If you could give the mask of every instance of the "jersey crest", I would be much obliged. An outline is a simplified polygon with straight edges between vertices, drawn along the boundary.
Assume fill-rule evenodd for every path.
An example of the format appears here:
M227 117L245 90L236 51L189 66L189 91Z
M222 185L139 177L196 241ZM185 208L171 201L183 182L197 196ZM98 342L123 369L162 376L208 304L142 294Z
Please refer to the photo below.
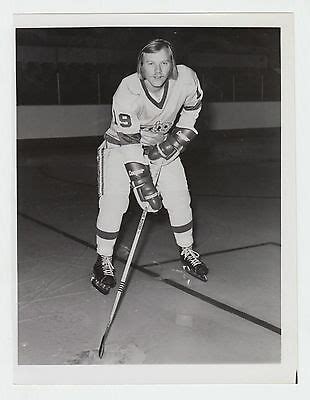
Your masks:
M149 126L150 125L141 125L141 129L144 131L153 132L151 133L158 134L165 134L170 130L173 125L173 122L165 121L167 122L156 121L153 125Z

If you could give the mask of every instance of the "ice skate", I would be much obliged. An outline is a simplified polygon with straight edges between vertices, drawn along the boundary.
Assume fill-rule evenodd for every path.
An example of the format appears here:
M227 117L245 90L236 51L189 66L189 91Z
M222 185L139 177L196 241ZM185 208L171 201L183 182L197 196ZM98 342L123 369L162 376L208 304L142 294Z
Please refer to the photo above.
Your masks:
M108 294L111 288L115 287L116 283L114 272L114 268L112 264L112 257L102 255L98 255L96 262L93 268L93 272L91 276L91 282L94 287L103 294L106 295Z
M187 248L181 248L180 253L182 265L182 268L191 275L205 282L207 281L208 268L207 267L200 259L200 257L199 253L193 250L189 247Z

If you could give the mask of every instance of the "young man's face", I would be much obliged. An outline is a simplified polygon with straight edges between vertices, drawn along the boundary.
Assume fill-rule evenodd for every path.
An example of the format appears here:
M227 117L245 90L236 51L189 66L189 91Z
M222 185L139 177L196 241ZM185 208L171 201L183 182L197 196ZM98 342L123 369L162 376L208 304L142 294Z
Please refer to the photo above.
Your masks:
M169 76L171 69L171 62L169 53L167 48L162 48L161 50L155 53L144 53L143 55L142 74L145 80L147 80L152 87L157 88L162 87Z

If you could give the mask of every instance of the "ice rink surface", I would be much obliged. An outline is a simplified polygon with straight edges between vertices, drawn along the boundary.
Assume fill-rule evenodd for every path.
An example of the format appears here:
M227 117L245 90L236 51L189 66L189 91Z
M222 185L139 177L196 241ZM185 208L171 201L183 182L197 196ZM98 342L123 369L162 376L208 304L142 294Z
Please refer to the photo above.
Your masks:
M107 324L117 288L113 289L108 296L103 296L90 285L89 276L96 258L95 245L95 228L97 212L96 171L96 149L98 141L93 138L82 140L26 141L18 144L18 288L18 361L20 365L127 364L179 364L256 363L276 363L281 361L281 246L280 223L281 216L280 133L277 129L263 130L210 132L203 146L197 141L183 156L192 198L196 247L210 268L208 283L204 283L186 274L180 267L177 250L166 212L162 211L156 215L148 215L134 259L127 287L106 344L104 357L99 359L97 352L100 341ZM141 211L132 197L116 247L115 264L119 281L137 226Z

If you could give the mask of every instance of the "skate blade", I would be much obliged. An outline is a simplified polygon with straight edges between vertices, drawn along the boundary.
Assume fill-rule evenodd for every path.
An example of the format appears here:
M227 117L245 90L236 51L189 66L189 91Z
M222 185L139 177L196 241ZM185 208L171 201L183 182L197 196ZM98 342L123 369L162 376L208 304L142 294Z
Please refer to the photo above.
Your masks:
M198 275L192 272L188 267L183 265L182 267L184 271L191 275L192 276L204 282L207 282L208 278L207 275Z
M91 276L90 280L94 288L98 290L98 291L104 295L108 295L111 288L111 287L107 285L103 285L98 282L95 278L94 276Z

